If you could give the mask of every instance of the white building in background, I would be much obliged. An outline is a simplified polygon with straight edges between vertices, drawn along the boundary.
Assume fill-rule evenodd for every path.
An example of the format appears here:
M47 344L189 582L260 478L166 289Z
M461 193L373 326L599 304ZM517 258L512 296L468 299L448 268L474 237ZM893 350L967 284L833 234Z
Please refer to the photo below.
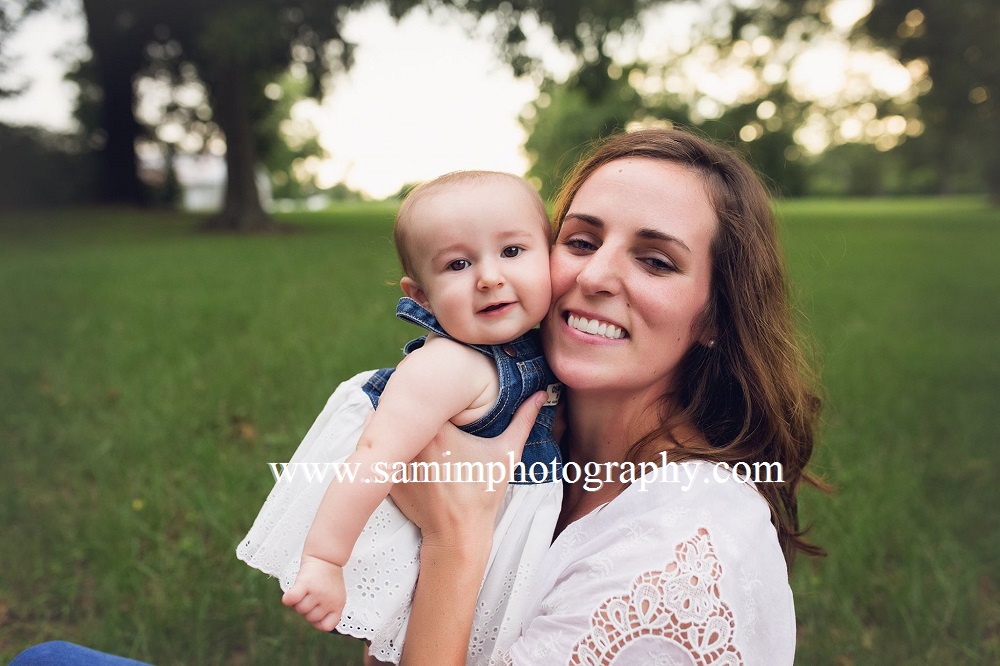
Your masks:
M181 206L184 210L196 212L214 212L221 209L225 192L227 170L224 157L209 154L193 155L178 154L174 158L174 172L181 189ZM266 169L261 165L256 170L256 182L262 206L266 210L270 210L273 202L271 183Z

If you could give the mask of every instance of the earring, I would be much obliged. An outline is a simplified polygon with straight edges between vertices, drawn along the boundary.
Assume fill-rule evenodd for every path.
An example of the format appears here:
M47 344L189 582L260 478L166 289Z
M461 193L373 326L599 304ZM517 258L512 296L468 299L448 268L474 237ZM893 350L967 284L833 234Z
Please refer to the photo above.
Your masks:
M712 349L714 348L716 344L716 340L714 338L709 340L707 344L707 348Z

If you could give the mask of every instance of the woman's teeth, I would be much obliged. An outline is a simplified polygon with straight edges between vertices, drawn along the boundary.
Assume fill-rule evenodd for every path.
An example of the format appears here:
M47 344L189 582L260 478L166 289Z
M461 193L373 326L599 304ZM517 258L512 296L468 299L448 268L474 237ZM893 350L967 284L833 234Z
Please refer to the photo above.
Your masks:
M610 339L619 339L624 337L624 330L612 324L594 319L590 320L569 313L568 318L568 325L575 329L589 334L596 335Z

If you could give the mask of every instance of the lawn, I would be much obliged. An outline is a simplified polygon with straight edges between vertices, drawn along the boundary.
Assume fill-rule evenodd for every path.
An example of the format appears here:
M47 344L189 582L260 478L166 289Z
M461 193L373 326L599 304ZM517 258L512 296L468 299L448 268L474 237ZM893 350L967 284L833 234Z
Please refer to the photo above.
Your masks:
M265 462L286 460L337 382L362 369L393 364L414 330L392 319L398 274L391 244L391 207L360 205L328 212L283 216L296 232L242 237L200 233L196 217L100 209L0 215L0 449L3 453L0 502L0 662L39 640L62 638L161 664L360 664L357 645L316 631L279 604L277 584L235 560L234 551L273 481ZM1000 212L977 199L786 202L779 209L804 330L813 337L823 373L827 404L816 469L838 489L832 496L805 490L801 512L830 557L798 561L794 574L801 664L997 663L1000 654L1000 491L997 486L1000 379L997 333L1000 329Z

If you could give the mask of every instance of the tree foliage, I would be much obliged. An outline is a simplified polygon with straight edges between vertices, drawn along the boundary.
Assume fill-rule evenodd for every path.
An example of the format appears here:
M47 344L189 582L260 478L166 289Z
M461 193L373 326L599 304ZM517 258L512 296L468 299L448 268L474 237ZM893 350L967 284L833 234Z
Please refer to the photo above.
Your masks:
M271 176L274 197L295 199L317 194L319 189L315 181L315 173L305 168L308 161L317 161L327 156L326 152L320 144L317 129L312 123L296 118L294 111L295 105L306 98L312 82L308 76L298 78L285 72L278 80L267 85L264 92L273 103L270 113L261 122L258 131L261 160Z
M758 115L759 102L739 104L727 109L718 118L700 118L688 103L674 96L644 99L628 81L630 71L642 72L642 67L634 66L623 70L611 69L623 75L608 78L613 83L594 96L586 95L576 76L564 83L545 82L539 99L521 120L530 134L525 146L532 161L528 176L535 181L544 197L551 199L555 194L565 173L600 138L629 127L632 123L679 125L736 147L771 185L775 192L787 195L802 195L806 188L804 166L792 135L793 124L782 124L766 132ZM740 130L747 127L754 128L753 140L741 139ZM773 91L770 99L778 99L780 95Z
M78 136L61 134L36 127L14 127L0 122L0 210L41 206L49 207L89 202L93 187L90 177L93 171L93 156L81 147Z
M916 167L932 166L936 176L935 189L940 192L951 192L958 188L960 180L974 174L982 179L995 201L1000 202L1000 38L1000 3L980 0L924 0L918 4L908 0L877 0L868 18L859 25L858 33L895 50L903 61L922 61L926 64L933 86L919 101L927 131L909 149L908 156Z
M766 3L749 8L740 3L721 2L705 10L694 26L691 42L686 50L664 44L658 61L622 63L607 49L581 67L566 82L545 81L540 97L521 118L529 136L525 146L533 163L528 175L535 179L545 197L552 197L562 175L595 140L635 123L680 125L739 148L778 192L791 195L802 194L805 189L804 168L793 135L808 106L791 95L786 81L767 82L762 75L767 55L774 55L774 48L756 55L748 51L754 38L765 37L769 43L778 43L792 32L791 40L801 44L823 29L822 21L803 4L793 0L782 4ZM701 59L709 71L721 73L736 66L753 73L755 80L746 90L723 103L701 88L696 76L686 73L685 62ZM687 79L679 88L668 81L680 77Z
M736 142L760 171L787 194L809 192L805 169L815 170L825 192L836 181L848 192L877 194L888 191L934 193L981 191L984 186L1000 202L1000 16L1000 5L979 0L926 0L918 5L909 0L879 0L853 31L852 47L870 53L886 51L907 65L915 85L903 95L874 88L865 96L847 90L837 102L804 98L788 81L789 52L802 51L833 30L826 3L800 0L772 0L746 8L741 4L714 3L688 52L667 53L658 62L613 63L560 84L547 83L544 96L524 121L533 135L527 146L537 162L532 172L549 192L553 163L573 161L581 145L608 132L610 114L619 127L634 121L668 121L696 128L720 139ZM758 78L747 93L735 99L715 99L699 87L698 76L684 67L686 59L707 58L711 64L702 71L710 76L727 68L737 51L764 37L777 46L765 58L746 57L741 64ZM822 125L837 150L829 154L837 168L823 169L800 150L798 131L810 123ZM630 85L638 94L630 112L617 101ZM775 64L785 69L785 78L767 81L760 74ZM847 147L851 142L874 143L877 151L870 146ZM672 87L662 82L679 77L684 81ZM593 83L603 80L608 89L595 91ZM854 123L854 135L841 130ZM623 80L614 75L626 69Z
M106 181L115 185L105 191L105 199L135 201L142 199L122 184L133 182L123 171L135 172L133 148L140 131L134 115L136 76L151 65L150 45L158 43L165 49L176 47L176 56L161 60L157 66L178 71L185 64L194 67L208 94L213 120L225 137L228 180L223 211L210 222L214 227L248 229L271 226L272 221L260 207L253 176L254 165L262 159L262 143L274 135L266 120L273 115L274 102L263 93L267 85L276 82L292 65L305 68L313 85L312 94L320 94L331 72L351 66L351 47L339 32L348 11L370 3L365 0L147 0L139 4L128 0L84 0L91 45L104 95L101 127L107 138L104 146ZM524 25L532 22L550 25L557 40L579 52L583 61L590 62L601 58L607 38L655 0L583 0L575 3L556 0L386 0L390 14L397 18L419 5L456 7L476 18L489 13L494 19L496 43L518 73L532 70L537 64L528 51Z
M625 128L638 109L638 95L621 75L588 93L586 80L588 73L599 67L595 65L583 69L562 85L548 79L542 86L539 97L521 120L529 134L525 145L531 164L527 175L538 186L543 197L549 200L553 197L567 171L585 153L595 140Z

